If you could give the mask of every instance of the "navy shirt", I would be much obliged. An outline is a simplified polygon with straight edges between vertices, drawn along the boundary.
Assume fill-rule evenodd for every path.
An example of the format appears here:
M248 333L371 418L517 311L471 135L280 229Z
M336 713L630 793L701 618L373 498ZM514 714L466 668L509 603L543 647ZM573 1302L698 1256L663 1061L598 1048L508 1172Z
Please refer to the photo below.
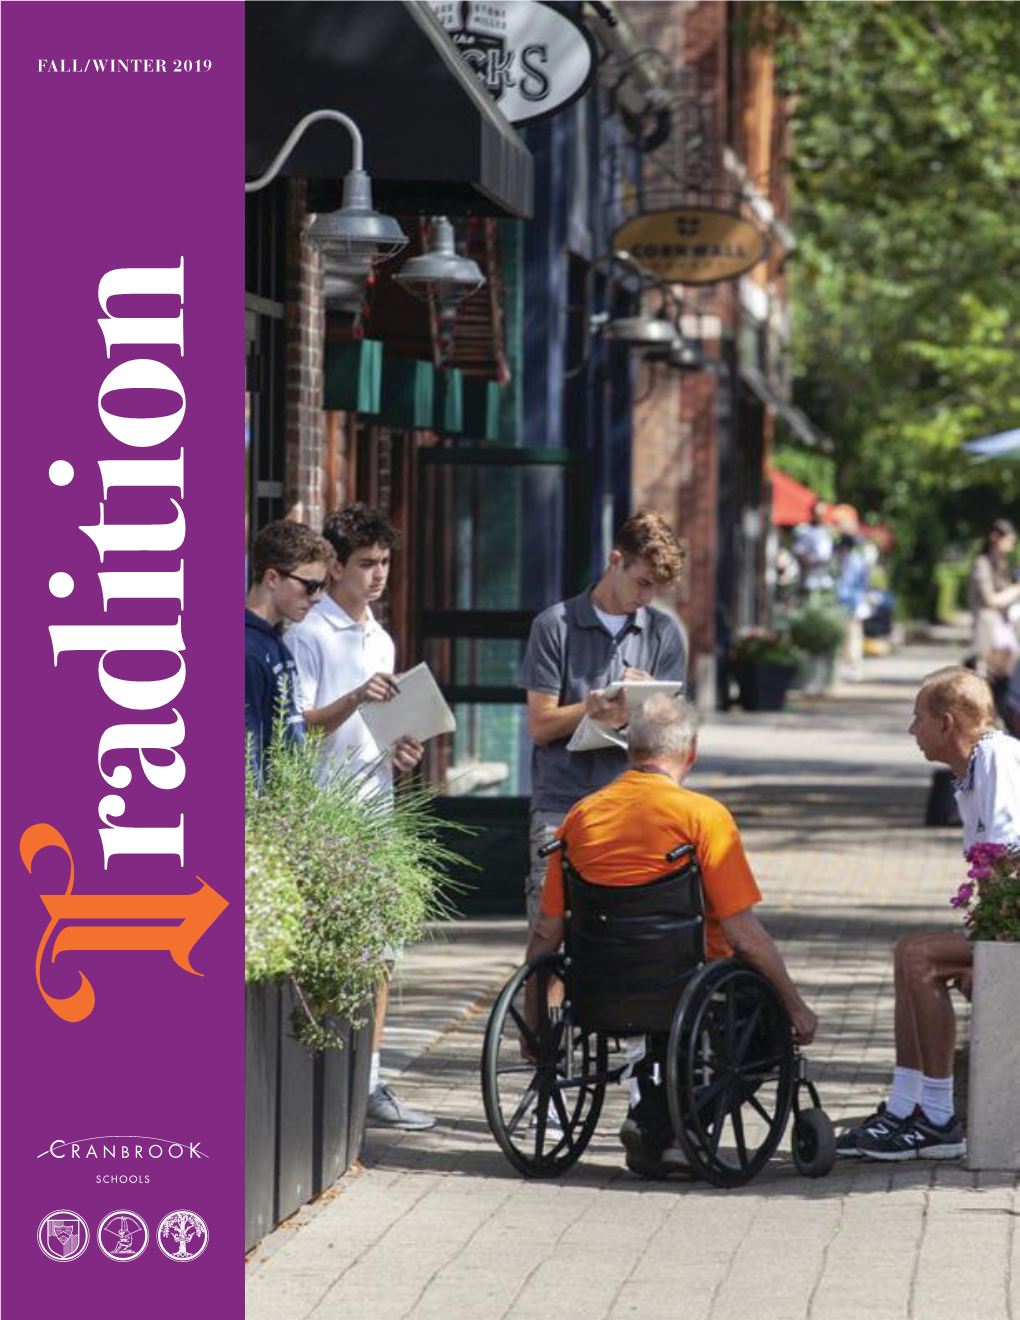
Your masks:
M644 606L631 615L614 639L598 619L587 591L543 611L534 619L518 681L524 689L556 695L560 706L584 701L589 693L619 679L624 668L642 669L656 679L684 681L686 664L682 638L677 624L659 609ZM532 748L532 810L565 812L584 796L606 785L627 767L624 750L610 749L572 753L567 750L567 738Z
M303 720L295 705L296 668L293 657L274 626L259 615L246 608L245 617L245 726L246 742L251 744L253 769L257 780L263 772L263 752L272 742L273 726L278 707L282 708L286 736L297 740L303 736Z

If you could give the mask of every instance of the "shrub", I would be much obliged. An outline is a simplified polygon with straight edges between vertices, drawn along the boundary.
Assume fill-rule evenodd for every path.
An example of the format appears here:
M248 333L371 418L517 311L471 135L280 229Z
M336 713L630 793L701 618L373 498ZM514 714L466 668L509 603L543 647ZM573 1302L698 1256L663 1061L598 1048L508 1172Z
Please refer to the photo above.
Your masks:
M296 881L276 840L265 834L265 817L246 816L245 825L245 983L278 979L292 971L300 933L303 903Z
M303 908L290 968L300 1003L293 1020L294 1033L311 1051L340 1045L335 1019L341 1018L356 1024L387 973L388 954L403 944L421 938L428 922L449 914L444 890L451 886L442 868L455 857L437 837L441 825L430 809L434 793L416 788L393 796L375 786L371 770L342 769L323 784L318 752L320 737L312 735L303 743L287 743L279 723L268 760L269 770L257 793L250 773L247 777L246 812L254 836L273 839L293 878Z
M809 604L790 613L787 620L790 641L795 648L813 656L834 656L841 645L846 629L846 621L843 612L836 605Z
M797 666L801 658L798 652L783 635L763 629L746 634L738 640L734 648L733 657L737 663L766 663Z

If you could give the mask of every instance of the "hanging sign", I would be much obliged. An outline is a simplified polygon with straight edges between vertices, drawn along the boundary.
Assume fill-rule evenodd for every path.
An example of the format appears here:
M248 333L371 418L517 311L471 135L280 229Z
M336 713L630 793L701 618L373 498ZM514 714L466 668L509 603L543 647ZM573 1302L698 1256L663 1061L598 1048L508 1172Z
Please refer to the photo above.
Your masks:
M429 6L464 59L499 106L508 121L518 127L535 122L560 111L581 96L591 83L596 67L596 46L587 28L570 15L550 5L532 0L512 0L508 2L462 3L451 0L427 0Z
M712 208L687 207L645 213L627 222L613 235L614 252L626 252L657 277L668 283L708 284L735 279L760 262L767 253L767 239L753 224L736 213Z

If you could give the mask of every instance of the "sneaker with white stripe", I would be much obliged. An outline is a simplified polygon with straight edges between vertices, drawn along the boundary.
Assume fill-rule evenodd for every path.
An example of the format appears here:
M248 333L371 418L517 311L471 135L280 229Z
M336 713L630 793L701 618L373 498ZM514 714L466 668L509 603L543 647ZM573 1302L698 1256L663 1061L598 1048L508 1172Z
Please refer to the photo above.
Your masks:
M858 1139L859 1152L865 1157L878 1160L899 1161L917 1158L939 1160L955 1159L964 1154L965 1148L962 1126L955 1114L943 1125L934 1124L923 1112L916 1113L893 1131L865 1129Z

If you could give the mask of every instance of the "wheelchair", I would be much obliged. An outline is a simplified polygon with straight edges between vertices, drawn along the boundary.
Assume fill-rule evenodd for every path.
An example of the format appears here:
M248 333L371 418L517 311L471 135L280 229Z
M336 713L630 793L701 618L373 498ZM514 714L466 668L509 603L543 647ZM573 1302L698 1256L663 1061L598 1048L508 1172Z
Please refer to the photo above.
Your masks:
M743 1185L760 1172L774 1154L793 1115L791 1150L798 1173L812 1178L827 1175L836 1160L835 1134L793 1039L789 1017L767 977L736 957L706 961L702 884L692 845L683 843L665 856L671 869L651 883L632 886L591 885L573 869L559 839L543 848L543 855L562 850L565 900L564 947L531 960L514 974L498 995L486 1028L481 1068L485 1114L494 1138L511 1165L528 1179L557 1177L576 1164L595 1133L608 1084L656 1069L665 1086L670 1122L693 1177L727 1189ZM645 1036L645 1058L635 1065L620 1059L626 1040Z

